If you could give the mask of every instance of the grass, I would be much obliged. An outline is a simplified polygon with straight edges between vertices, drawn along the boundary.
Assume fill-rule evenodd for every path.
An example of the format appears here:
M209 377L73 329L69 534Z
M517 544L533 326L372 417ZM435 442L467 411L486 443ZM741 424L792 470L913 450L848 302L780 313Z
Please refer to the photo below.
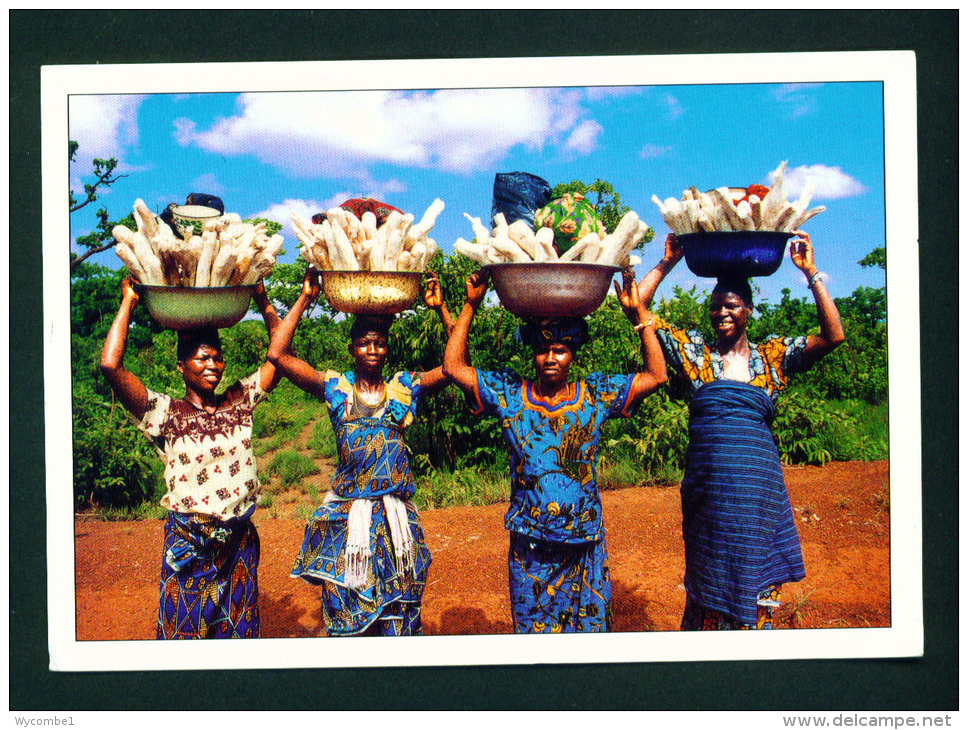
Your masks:
M290 449L277 452L268 466L267 470L270 475L279 476L279 484L282 488L295 486L301 483L302 479L310 475L319 473L320 469L312 459L299 452Z
M810 598L816 589L805 592L798 586L797 593L792 601L782 607L782 616L787 619L792 627L797 628L802 628L804 621L803 611L811 604Z
M481 506L509 500L509 478L505 467L496 465L485 468L464 468L452 472L436 470L417 478L417 490L413 501L418 510L459 506Z
M313 425L310 437L307 446L312 452L313 458L331 458L335 457L337 452L335 438L332 427L327 419L319 419Z

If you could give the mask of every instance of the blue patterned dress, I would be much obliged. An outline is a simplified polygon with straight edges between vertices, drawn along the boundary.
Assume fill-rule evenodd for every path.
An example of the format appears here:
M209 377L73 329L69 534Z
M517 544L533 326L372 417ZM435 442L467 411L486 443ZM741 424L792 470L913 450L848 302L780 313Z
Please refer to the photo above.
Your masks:
M678 329L656 316L656 332L668 364L689 381L693 394L690 404L689 444L681 489L686 566L684 584L688 595L682 623L683 630L771 628L771 610L779 604L779 585L800 580L805 576L801 549L783 476L779 455L771 433L775 401L788 384L788 375L804 370L803 353L808 338L769 336L763 343L751 344L747 382L725 379L723 356L705 343L700 332Z
M417 373L399 372L386 381L385 403L372 413L354 398L355 373L324 372L324 398L335 434L339 461L331 486L332 494L309 518L303 544L291 573L321 587L324 622L330 635L355 635L373 628L383 635L419 635L421 601L431 560L417 513L409 501L416 491L404 442L404 430L413 420L420 393L420 379ZM346 552L349 514L354 500L369 499L372 510L370 522L370 567L366 585L359 589L347 587ZM410 535L415 550L412 570L399 567L382 498L390 494L404 501Z
M633 376L607 376L597 372L575 384L573 398L551 406L536 395L532 384L510 369L477 373L475 412L498 416L510 458L511 500L504 524L510 532L509 581L515 631L519 633L547 633L609 630L611 622L609 570L601 501L596 479L597 451L602 425L607 418L625 416Z

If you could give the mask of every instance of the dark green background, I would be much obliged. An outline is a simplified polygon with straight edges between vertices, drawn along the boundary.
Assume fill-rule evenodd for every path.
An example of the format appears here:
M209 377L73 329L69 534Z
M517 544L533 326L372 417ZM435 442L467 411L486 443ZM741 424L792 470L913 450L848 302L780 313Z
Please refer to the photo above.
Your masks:
M18 710L176 709L639 709L942 710L958 708L958 637L957 270L957 179L958 13L954 11L746 12L419 12L227 12L223 14L17 11L10 13L10 240L11 443L10 448L10 708ZM594 55L914 49L917 53L920 246L924 571L926 641L924 659L486 667L183 672L55 673L48 672L42 330L41 189L39 67L46 64L312 60L380 58ZM891 331L891 346L904 347L904 332ZM219 28L218 42L207 41L202 27Z

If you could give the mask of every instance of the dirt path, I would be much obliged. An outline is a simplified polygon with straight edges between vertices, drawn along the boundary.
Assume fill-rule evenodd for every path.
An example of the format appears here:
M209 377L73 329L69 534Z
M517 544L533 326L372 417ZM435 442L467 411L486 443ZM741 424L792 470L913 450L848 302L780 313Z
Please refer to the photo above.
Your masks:
M786 468L785 475L799 529L807 571L807 579L785 589L778 627L865 627L890 625L888 463L847 462L818 467ZM681 584L684 566L678 487L616 489L603 493L616 627L618 631L677 630L685 597ZM510 633L506 559L508 539L502 520L507 504L426 511L421 517L434 558L424 601L425 634ZM161 521L111 523L79 519L75 521L77 620L78 640L147 639L154 638L162 529ZM307 584L288 575L303 533L303 520L271 517L264 509L256 517L262 548L259 574L264 637L304 637L324 635L316 591Z

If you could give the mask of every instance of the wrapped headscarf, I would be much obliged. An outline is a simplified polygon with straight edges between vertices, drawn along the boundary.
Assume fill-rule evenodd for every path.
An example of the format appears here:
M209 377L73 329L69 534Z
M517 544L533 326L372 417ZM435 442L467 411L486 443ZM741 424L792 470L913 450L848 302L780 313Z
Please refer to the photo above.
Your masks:
M596 232L601 237L606 236L606 230L593 205L579 193L567 193L536 212L534 220L536 230L541 227L550 227L554 232L554 244L558 251L559 255L563 254L588 233Z
M552 343L560 343L566 345L574 354L584 344L588 341L588 325L582 317L563 317L565 318L526 319L524 324L516 330L516 337L524 344L533 349Z

